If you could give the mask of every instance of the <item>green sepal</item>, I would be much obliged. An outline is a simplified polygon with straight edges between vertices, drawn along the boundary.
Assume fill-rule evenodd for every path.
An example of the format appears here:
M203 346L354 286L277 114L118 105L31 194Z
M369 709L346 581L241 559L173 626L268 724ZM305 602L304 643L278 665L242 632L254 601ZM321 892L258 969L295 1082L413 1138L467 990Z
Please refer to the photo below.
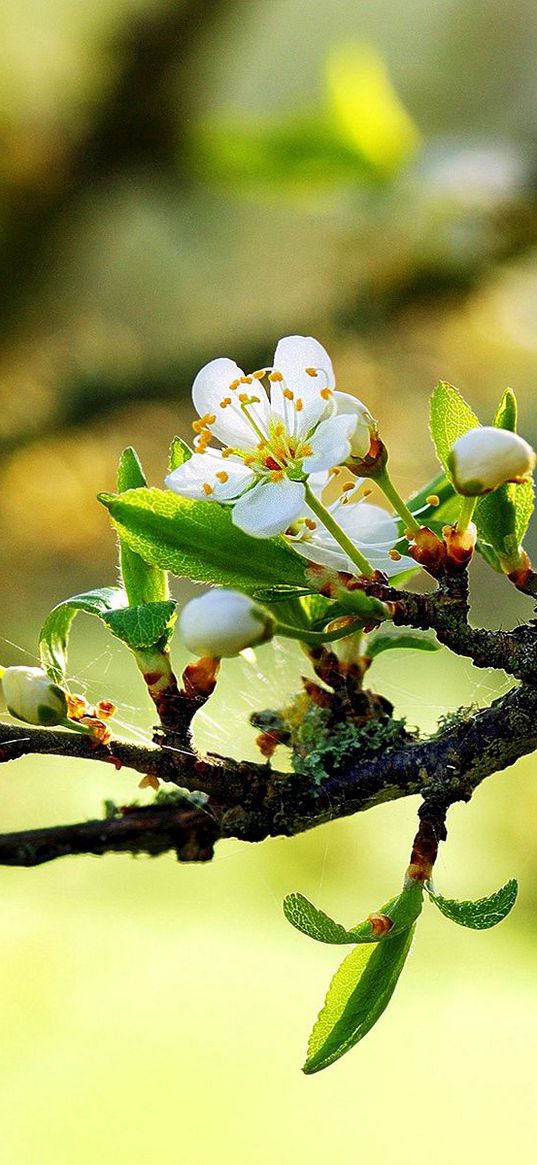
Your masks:
M310 1037L307 1058L303 1069L306 1074L313 1074L327 1067L356 1045L371 1029L386 1008L394 991L411 946L415 928L415 923L375 944L357 946L344 960L331 982L325 1002Z
M66 680L68 643L72 623L77 613L82 611L102 619L111 612L119 611L127 606L127 596L120 587L106 587L73 596L54 607L43 624L39 639L39 649L42 666L53 680L61 685Z
M130 606L126 608L109 612L102 617L103 621L115 637L121 640L133 651L158 645L163 650L172 636L176 615L176 603L172 600L148 603L134 607Z
M170 492L154 489L137 489L125 495L100 494L99 499L108 510L113 523L123 540L148 563L198 582L234 587L249 594L258 592L260 587L285 584L308 590L305 562L287 546L282 537L262 539L251 538L232 524L230 510L212 503L187 499Z
M414 632L398 631L392 634L386 633L372 634L368 640L364 654L366 658L373 659L385 651L399 649L409 649L430 652L439 651L441 646L437 641Z
M459 925L478 930L489 929L499 924L513 908L518 892L518 885L516 879L511 879L499 890L493 894L475 901L462 901L446 899L437 892L431 882L425 883L425 888L431 900L443 915Z
M176 435L172 440L169 451L169 457L168 464L169 472L173 472L175 469L179 468L192 457L192 450L181 437Z
M433 391L430 404L430 429L438 458L450 480L453 480L449 467L449 455L454 442L467 431L480 426L479 420L473 411L456 388L446 382L441 381Z
M165 601L169 598L169 591L167 575L165 571L147 563L123 539L119 538L119 553L121 578L130 604L133 608L145 603ZM147 481L138 455L131 446L123 451L119 461L117 476L118 493L147 487Z

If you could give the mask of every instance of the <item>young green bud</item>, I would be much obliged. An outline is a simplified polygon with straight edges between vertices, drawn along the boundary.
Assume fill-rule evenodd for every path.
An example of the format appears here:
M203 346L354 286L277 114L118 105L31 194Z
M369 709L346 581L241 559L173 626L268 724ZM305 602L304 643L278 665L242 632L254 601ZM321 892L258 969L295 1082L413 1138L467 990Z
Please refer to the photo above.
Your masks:
M271 615L248 597L237 591L216 588L188 602L181 613L179 620L179 630L188 649L200 657L207 656L216 658L237 656L244 648L256 646L271 639L274 629L274 621Z
M1 675L0 684L7 708L11 715L27 723L45 726L51 726L62 722L68 714L67 697L61 687L51 681L45 672L38 667L13 666L5 669Z
M528 479L535 465L536 457L535 452L525 440L511 431L494 427L482 427L469 430L456 440L448 456L448 464L456 489L460 494L471 497L483 495L493 491L507 482L520 482Z

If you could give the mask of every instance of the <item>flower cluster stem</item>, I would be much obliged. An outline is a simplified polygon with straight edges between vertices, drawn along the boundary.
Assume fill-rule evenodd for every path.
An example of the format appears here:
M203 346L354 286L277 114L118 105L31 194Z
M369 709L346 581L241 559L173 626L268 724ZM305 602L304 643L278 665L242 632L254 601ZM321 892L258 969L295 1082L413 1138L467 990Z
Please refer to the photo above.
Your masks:
M463 532L467 530L469 525L472 520L477 500L477 497L471 497L461 496L461 506L459 516L457 522L457 527L458 531Z
M345 533L329 511L312 491L310 486L306 484L306 502L316 516L338 543L357 568L359 576L370 576L374 573L374 569L367 559L358 548Z
M411 512L406 504L399 494L393 484L386 468L385 468L377 475L375 475L374 480L392 506L395 511L401 518L405 524L405 528L413 534L419 533L421 528L419 523Z

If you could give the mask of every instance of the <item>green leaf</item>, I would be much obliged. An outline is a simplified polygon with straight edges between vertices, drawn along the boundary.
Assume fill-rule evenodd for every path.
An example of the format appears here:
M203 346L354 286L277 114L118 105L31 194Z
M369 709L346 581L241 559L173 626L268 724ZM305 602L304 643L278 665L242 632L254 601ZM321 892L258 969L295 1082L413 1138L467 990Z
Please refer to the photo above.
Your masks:
M415 921L421 912L423 899L423 884L414 881L404 888L401 893L387 901L375 914L384 915L392 920L393 926L384 936L375 931L370 917L348 930L316 907L300 893L296 892L287 896L283 903L284 914L288 920L297 930L319 942L336 945L355 943L376 943L405 929Z
M102 618L109 613L127 607L127 596L121 588L107 587L74 596L59 604L51 611L41 629L39 647L42 666L56 683L64 683L66 675L68 642L72 623L76 614L80 611Z
M494 557L497 561L497 568L509 571L516 568L520 559L520 550L534 509L534 484L532 480L520 483L506 483L493 492L478 499L474 515L479 537L479 548L485 557L494 564ZM507 389L502 397L493 422L494 426L516 432L517 416L517 400L511 389ZM492 556L486 549L482 544L486 544L492 551Z
M371 659L388 650L401 649L411 649L429 652L439 651L440 647L439 643L420 634L404 631L372 635L368 641L365 653L366 657Z
M163 649L171 637L176 617L176 603L172 599L112 611L103 616L103 621L114 635L134 651L159 644Z
M237 588L253 595L262 585L283 584L309 589L305 563L284 542L282 538L254 539L243 533L232 524L230 511L213 503L186 499L169 491L138 489L123 495L100 494L100 500L108 510L121 538L150 564L202 583L210 583Z
M511 879L499 890L490 896L474 901L466 901L450 900L443 897L436 891L431 883L426 883L425 888L430 898L443 915L459 925L477 930L488 929L495 926L503 920L511 910L517 897L518 885L516 879Z
M135 608L142 604L169 600L168 582L166 572L148 564L120 538L119 543L120 573L130 606ZM121 493L147 486L146 478L138 455L132 447L127 447L121 455L118 467L117 480L118 490Z
M430 404L430 429L438 458L451 481L448 463L448 456L454 442L468 430L479 427L480 423L473 411L456 388L445 382L440 382L433 392Z
M354 934L336 922L315 906L301 894L296 892L289 895L284 899L283 906L285 917L299 931L317 941L330 944L345 944L356 943L356 938Z
M121 455L118 466L117 479L117 487L119 492L146 486L147 482L139 457L134 448L130 446L125 449Z
M518 407L516 397L513 391L507 387L500 401L493 423L494 426L508 430L512 432L517 432Z
M192 457L192 450L181 437L176 435L172 440L169 452L169 472L172 472L181 466Z
M313 1074L328 1066L357 1044L372 1028L389 1003L412 943L415 924L373 945L360 945L346 957L333 978L322 1009L310 1037L306 1062L303 1069L306 1074Z

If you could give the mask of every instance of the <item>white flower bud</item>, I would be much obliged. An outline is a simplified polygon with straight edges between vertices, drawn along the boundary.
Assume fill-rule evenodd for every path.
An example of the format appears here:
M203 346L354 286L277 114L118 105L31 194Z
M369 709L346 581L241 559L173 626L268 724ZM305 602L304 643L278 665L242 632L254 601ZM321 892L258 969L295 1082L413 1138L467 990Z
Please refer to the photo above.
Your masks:
M272 616L242 593L232 590L216 588L188 602L182 611L179 620L179 630L188 649L197 655L218 658L235 656L248 647L259 645L272 637L274 624Z
M51 726L62 722L67 715L67 698L63 689L50 680L45 671L38 667L13 666L5 669L1 675L0 684L8 711L18 719L31 724L46 726Z
M350 437L351 445L351 455L356 458L365 458L369 451L372 436L377 433L377 425L366 406L358 399L346 392L334 392L338 415L354 415L356 419L355 427Z
M535 465L536 455L530 445L522 438L509 430L493 427L482 427L469 430L454 442L448 457L448 464L457 491L466 496L479 496L493 491L503 484L509 482L520 482L528 479Z

